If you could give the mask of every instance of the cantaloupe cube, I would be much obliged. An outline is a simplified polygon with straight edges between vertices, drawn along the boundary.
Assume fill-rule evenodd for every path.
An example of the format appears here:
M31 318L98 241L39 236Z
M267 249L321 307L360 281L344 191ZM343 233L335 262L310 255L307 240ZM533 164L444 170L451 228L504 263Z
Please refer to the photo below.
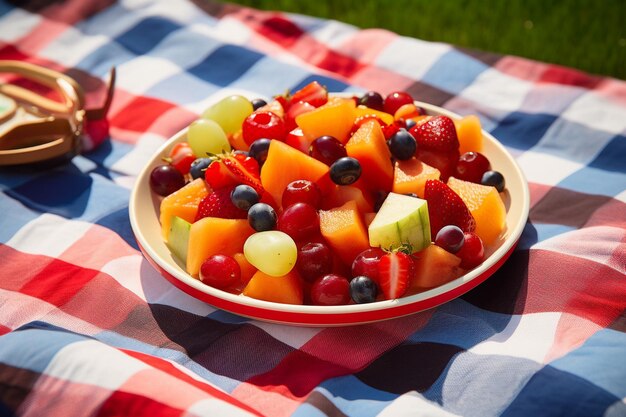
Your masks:
M461 155L466 152L482 152L483 146L483 141L482 130L480 120L476 115L469 115L454 121L460 146L459 151Z
M261 300L287 304L295 304L299 305L303 304L303 286L301 278L294 269L286 275L277 277L266 274L260 271L256 272L245 287L243 291L243 295Z
M399 160L395 161L392 192L402 194L414 193L420 198L424 198L424 188L427 180L436 180L440 178L440 171L415 158L403 161Z
M495 242L506 228L506 210L503 202L497 190L493 187L469 182L450 177L447 183L450 188L458 194L465 203L476 221L476 228L475 232L481 239L486 247Z
M359 128L352 136L345 147L348 155L358 160L361 166L362 170L361 178L366 186L372 190L376 191L383 190L389 190L393 182L393 166L391 162L391 154L388 147L383 133L379 123L373 119L362 124Z
M355 120L355 111L356 104L353 99L344 98L331 100L328 103L312 111L298 115L296 119L297 126L301 128L303 133L312 140L324 135L330 135L334 137L342 143L347 142L350 133Z
M464 272L460 267L461 259L453 254L436 245L431 245L421 251L413 254L415 269L415 274L410 283L410 291L414 293L442 285L461 276Z
M209 217L205 217L192 224L190 229L189 238L189 243L186 268L188 273L193 276L197 277L199 273L200 267L205 260L211 256L219 254L232 256L243 251L243 246L247 238L255 232L250 226L247 219L228 219Z
M320 210L319 214L320 220L320 229L323 236L335 252L346 265L351 265L355 257L361 252L369 247L369 241L368 234L358 209L355 201L349 201L343 205L329 210Z

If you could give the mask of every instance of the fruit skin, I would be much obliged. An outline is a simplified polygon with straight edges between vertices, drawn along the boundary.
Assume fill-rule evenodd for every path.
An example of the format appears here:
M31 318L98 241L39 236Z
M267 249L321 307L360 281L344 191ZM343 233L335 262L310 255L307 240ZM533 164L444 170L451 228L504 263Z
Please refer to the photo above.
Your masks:
M255 159L260 167L262 167L267 157L267 153L272 139L261 138L256 140L250 145L249 150L249 156Z
M291 237L283 232L277 231L265 231L258 232L248 237L243 246L243 252L247 260L254 266L265 274L270 275L275 277L285 275L294 268L297 258L297 246Z
M381 247L385 249L396 249L408 245L411 252L418 251L431 244L431 228L429 218L430 207L425 200L395 193L389 193L368 229L369 245L373 247Z
M373 120L370 120L362 125L352 136L346 145L347 155L358 160L362 169L362 176L364 183L374 191L391 189L393 181L393 166L390 161L391 155L379 123Z
M279 303L288 304L302 305L304 300L303 286L300 278L297 272L293 270L286 274L281 276L271 276L259 270L252 277L241 293L246 296L261 300Z
M397 160L407 160L413 157L417 147L417 145L414 137L404 129L400 129L400 130L391 136L387 142L391 153Z
M232 152L231 153L216 155L211 158L214 160L205 171L205 181L210 185L212 189L219 189L225 187L234 186L240 184L245 184L253 187L261 196L264 191L259 178L259 169L257 161L253 158L241 153Z
M475 230L476 226L476 222L469 209L459 195L443 182L435 180L426 181L424 197L428 202L430 218L431 236L437 236L437 234L445 225L455 225L465 232L470 232Z
M353 277L360 276L366 276L376 282L379 282L379 277L378 264L382 256L383 256L387 253L379 248L369 248L359 254L352 263L351 271Z
M392 192L400 194L405 194L414 193L420 198L424 198L424 188L427 180L438 180L440 177L440 171L416 158L412 158L405 161L396 161L394 165L394 172Z
M308 150L308 154L314 158L330 166L337 160L348 155L347 154L344 145L332 136L326 135L317 138L311 142L311 144Z
M230 196L231 198L231 202L239 209L247 211L250 207L259 202L259 196L255 189L249 186L244 184L240 184L233 188Z
M243 245L247 238L255 232L249 225L247 220L239 219L226 219L210 217L205 217L192 224L190 229L187 261L186 268L188 273L193 276L197 277L199 272L200 267L203 261L213 255L219 254L232 255L243 251Z
M403 91L397 91L391 93L385 98L384 103L384 111L392 115L403 105L408 104L412 104L414 101L411 95Z
M300 240L305 238L314 234L319 234L319 217L316 209L312 205L305 203L296 203L284 209L278 218L277 229L284 232L290 236L295 240Z
M205 171L212 162L213 162L211 158L207 158L203 157L204 158L198 158L194 160L190 166L189 172L193 179L204 178L205 174Z
M280 141L272 141L269 147L267 157L260 176L262 185L277 203L281 201L283 192L289 183L296 180L308 180L314 183L320 187L320 191L324 192L323 178L328 176L329 167L325 164L303 153ZM330 183L330 179L326 180Z
M418 147L441 152L458 152L459 148L459 144L455 126L453 121L449 117L440 115L431 118L424 123L417 125L409 131L416 139Z
M414 268L413 259L404 252L394 252L388 253L380 258L378 265L379 278L378 283L386 299L390 300L402 297L406 292L410 281L414 274Z
M288 184L282 194L282 207L287 208L291 205L297 203L305 203L309 204L319 210L321 203L321 193L316 184L308 180L296 180Z
M217 254L219 255L213 255L203 262L200 268L199 277L202 282L215 288L224 290L239 283L241 278L241 269L237 261L232 256Z
M171 225L167 237L166 243L171 252L182 262L186 264L188 250L189 234L191 226L192 224L177 216L173 216L171 220Z
M215 190L202 199L199 204L197 213L194 222L205 217L215 217L229 219L245 219L247 215L246 211L236 207L231 200L231 194L234 188L222 188Z
M296 267L302 278L309 282L313 282L319 277L327 274L331 272L333 265L333 254L326 244L318 242L311 242L302 246L299 250L296 263Z
M242 123L253 111L253 104L246 98L240 95L231 95L222 99L204 111L202 115L203 119L213 120L218 123L227 135L232 134L241 129Z
M263 111L257 110L245 119L242 126L242 133L245 143L249 145L258 139L265 138L280 140L284 140L287 133L287 130L283 119L273 112L269 111Z
M472 269L479 265L484 259L484 246L482 241L478 235L474 233L465 233L464 238L465 242L462 248L456 254L461 260L460 267L466 269Z
M378 294L378 286L373 280L368 277L364 276L358 276L353 278L350 282L350 294L353 301L358 304L368 303L375 302Z
M481 239L485 245L490 246L498 239L506 228L506 209L498 191L493 187L464 181L451 177L448 181L449 188L456 192L464 202L475 220L476 225L474 230L464 230L465 232L474 231Z
M384 100L382 96L378 92L374 91L368 91L361 96L358 105L362 105L375 110L382 111L384 110Z
M369 247L368 235L355 202L349 201L343 205L329 210L320 210L319 212L321 233L335 253L342 261L345 265L351 265L355 257L361 252Z
M256 98L251 100L251 103L253 107L254 112L255 111L264 106L268 104L264 99L258 98Z
M199 205L203 198L208 195L209 191L205 183L202 179L195 179L182 188L166 197L161 201L159 219L163 237L167 238L170 229L172 218L177 216L192 224L196 217Z
M460 266L461 260L457 255L451 253L436 245L431 245L425 249L412 255L414 263L414 276L410 283L409 293L419 292L424 290L442 285L463 275L464 271Z

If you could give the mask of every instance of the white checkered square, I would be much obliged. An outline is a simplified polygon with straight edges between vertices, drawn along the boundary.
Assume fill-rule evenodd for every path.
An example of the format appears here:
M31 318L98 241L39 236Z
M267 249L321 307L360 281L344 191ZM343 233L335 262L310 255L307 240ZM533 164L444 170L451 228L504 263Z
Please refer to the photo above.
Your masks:
M582 168L584 165L579 163L547 154L531 150L520 155L517 161L529 182L534 183L550 185L555 185L576 171Z
M533 83L505 74L493 68L489 68L483 72L476 78L472 84L462 91L460 95L465 98L495 109L511 112L519 110L522 106L527 95L533 89Z
M12 43L27 35L32 32L35 28L42 20L41 16L29 13L19 8L15 8L3 16L0 20L0 24L1 28L0 33L0 40L8 43Z
M65 66L71 67L75 67L86 57L91 54L100 47L107 44L112 41L107 37L103 35L87 35L72 27L68 27L64 32L54 39L40 51L40 55L52 61L61 63Z
M180 67L167 60L144 55L122 64L118 68L117 86L137 95L143 95L153 86L166 79L182 71Z
M422 41L405 37L398 37L381 52L376 60L375 65L381 68L387 69L394 72L415 80L421 79L426 72L437 62L439 58L452 48L448 45Z
M567 120L575 122L599 131L607 132L613 134L626 134L626 109L618 103L614 103L607 97L596 94L592 92L588 92L577 99L564 111L561 117Z

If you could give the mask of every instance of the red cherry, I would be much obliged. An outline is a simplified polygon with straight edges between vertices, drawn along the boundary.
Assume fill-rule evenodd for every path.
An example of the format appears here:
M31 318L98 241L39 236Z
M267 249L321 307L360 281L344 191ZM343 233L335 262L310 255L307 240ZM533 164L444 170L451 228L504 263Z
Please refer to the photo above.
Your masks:
M318 186L314 183L308 180L297 180L288 184L283 192L282 199L282 207L285 208L297 203L306 203L319 210L321 203L321 193Z
M390 94L385 98L384 103L384 111L389 114L394 115L397 110L404 104L410 104L414 102L412 96L405 92L401 91L397 91Z
M378 283L379 276L378 265L381 257L385 255L385 252L380 248L369 248L357 255L352 264L352 277L361 276L366 276Z
M210 257L202 263L199 275L202 282L213 287L220 289L226 289L238 283L241 278L241 269L238 262L233 257L225 255L215 255Z
M251 145L255 140L263 138L275 139L283 141L287 133L284 120L272 112L267 112L257 112L253 113L244 120L242 127L242 132L243 138L247 145Z
M466 152L460 156L456 165L454 176L459 179L475 183L481 183L482 177L485 172L490 170L491 168L489 160L482 154L477 152Z
M279 216L277 225L277 229L289 235L295 240L299 240L319 232L320 228L319 217L316 209L312 205L304 203L296 203L286 208Z
M460 250L456 254L461 260L460 266L465 269L472 269L484 261L484 248L483 243L479 236L474 233L464 233L464 243Z
M330 273L333 267L333 259L332 252L328 246L323 243L317 242L311 242L304 245L299 249L296 263L296 267L303 279L309 282L312 282L321 276Z

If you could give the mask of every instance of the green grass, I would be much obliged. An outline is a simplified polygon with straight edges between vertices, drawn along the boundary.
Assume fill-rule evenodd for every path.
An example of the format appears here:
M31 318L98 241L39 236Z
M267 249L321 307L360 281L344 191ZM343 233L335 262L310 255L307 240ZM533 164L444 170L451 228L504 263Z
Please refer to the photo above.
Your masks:
M233 3L266 10L278 10L338 20L363 28L384 28L400 34L424 40L437 41L496 53L515 55L576 68L591 73L626 79L626 0L462 0L317 0L309 1L287 0L238 0Z

